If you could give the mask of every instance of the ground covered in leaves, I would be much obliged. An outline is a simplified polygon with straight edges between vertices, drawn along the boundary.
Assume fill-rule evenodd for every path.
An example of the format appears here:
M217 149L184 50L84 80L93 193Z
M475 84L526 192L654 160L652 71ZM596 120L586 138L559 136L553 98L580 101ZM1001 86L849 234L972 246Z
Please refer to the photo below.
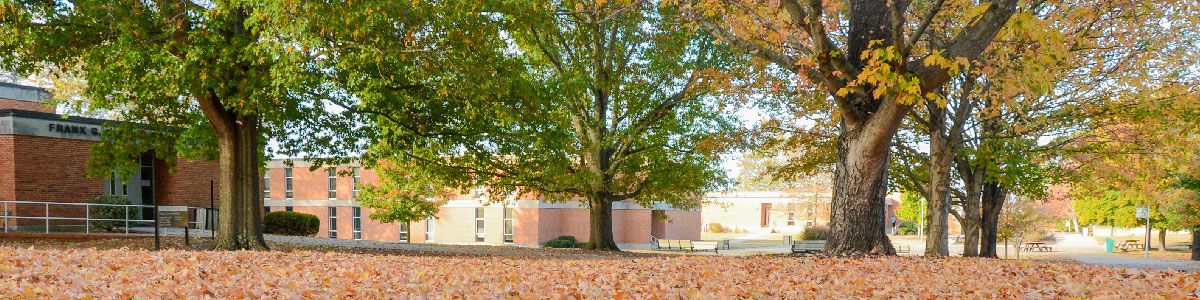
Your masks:
M580 298L749 298L760 299L833 298L984 298L1183 299L1200 297L1200 273L1132 270L1077 264L964 258L930 259L900 257L855 259L775 256L728 257L686 256L587 258L549 258L490 256L440 256L367 254L303 250L254 252L238 251L167 250L15 247L0 245L0 299L86 298L183 299L226 298L259 299L334 298L535 298L573 299Z

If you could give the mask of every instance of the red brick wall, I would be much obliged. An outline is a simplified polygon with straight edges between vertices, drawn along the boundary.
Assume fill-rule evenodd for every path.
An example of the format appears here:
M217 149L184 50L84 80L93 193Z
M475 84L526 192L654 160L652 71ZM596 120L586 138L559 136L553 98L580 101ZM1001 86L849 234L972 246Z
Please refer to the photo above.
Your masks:
M95 142L80 140L12 135L14 159L13 173L14 179L14 200L27 201L85 203L90 198L104 193L104 180L100 178L87 178L86 173L86 162L90 156L87 148ZM84 206L76 206L50 205L50 216L81 216L85 214ZM44 205L21 205L16 213L23 216L42 216L46 214ZM51 221L51 225L83 225L82 221Z
M181 205L201 207L210 207L210 197L220 188L219 175L219 165L217 161L191 161L178 158L174 175L171 175L165 163L161 161L155 161L155 178L154 187L156 196L155 201L161 205ZM210 181L215 183L210 189Z
M49 113L56 113L55 107L49 107L42 103L29 101L6 99L0 98L0 109L13 109L31 111Z
M14 188L15 180L14 173L13 144L13 135L0 135L0 200L15 200L15 192Z

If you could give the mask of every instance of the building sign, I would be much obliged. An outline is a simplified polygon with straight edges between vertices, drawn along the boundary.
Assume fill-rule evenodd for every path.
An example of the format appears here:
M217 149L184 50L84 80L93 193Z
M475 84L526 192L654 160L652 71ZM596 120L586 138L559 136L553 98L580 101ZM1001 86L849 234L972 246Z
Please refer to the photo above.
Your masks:
M48 130L52 132L70 134L81 134L95 136L99 136L101 132L100 127L67 124L57 123L48 123Z
M188 210L186 206L159 206L158 211L158 226L163 227L188 227L189 219Z

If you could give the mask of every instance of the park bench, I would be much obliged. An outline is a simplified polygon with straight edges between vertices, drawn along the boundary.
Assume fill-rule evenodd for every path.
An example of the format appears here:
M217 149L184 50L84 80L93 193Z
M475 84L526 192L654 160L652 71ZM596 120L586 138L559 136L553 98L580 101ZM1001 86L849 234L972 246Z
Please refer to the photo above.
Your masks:
M790 250L794 253L811 253L820 252L824 250L826 244L826 240L803 240L794 242Z
M696 241L691 243L694 245L693 251L712 251L715 253L719 253L718 250L719 246L718 242L714 241Z
M657 239L655 243L655 250L674 250L687 251L689 252L695 250L695 247L691 240L675 240ZM713 247L715 248L715 244Z
M910 254L911 250L910 246L906 245L897 245L895 248L897 254Z

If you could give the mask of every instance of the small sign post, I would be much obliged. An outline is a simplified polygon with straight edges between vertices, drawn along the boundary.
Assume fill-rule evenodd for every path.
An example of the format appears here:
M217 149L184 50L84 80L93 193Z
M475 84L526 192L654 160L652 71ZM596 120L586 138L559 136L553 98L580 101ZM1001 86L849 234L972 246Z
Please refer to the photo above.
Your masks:
M187 206L158 206L158 214L157 225L160 227L180 227L184 228L185 234L185 245L190 245L190 239L188 229L190 214L189 216Z
M1135 218L1146 218L1146 234L1144 242L1144 257L1148 257L1150 246L1150 241L1149 243L1151 233L1150 224L1149 211L1149 207L1136 207Z

